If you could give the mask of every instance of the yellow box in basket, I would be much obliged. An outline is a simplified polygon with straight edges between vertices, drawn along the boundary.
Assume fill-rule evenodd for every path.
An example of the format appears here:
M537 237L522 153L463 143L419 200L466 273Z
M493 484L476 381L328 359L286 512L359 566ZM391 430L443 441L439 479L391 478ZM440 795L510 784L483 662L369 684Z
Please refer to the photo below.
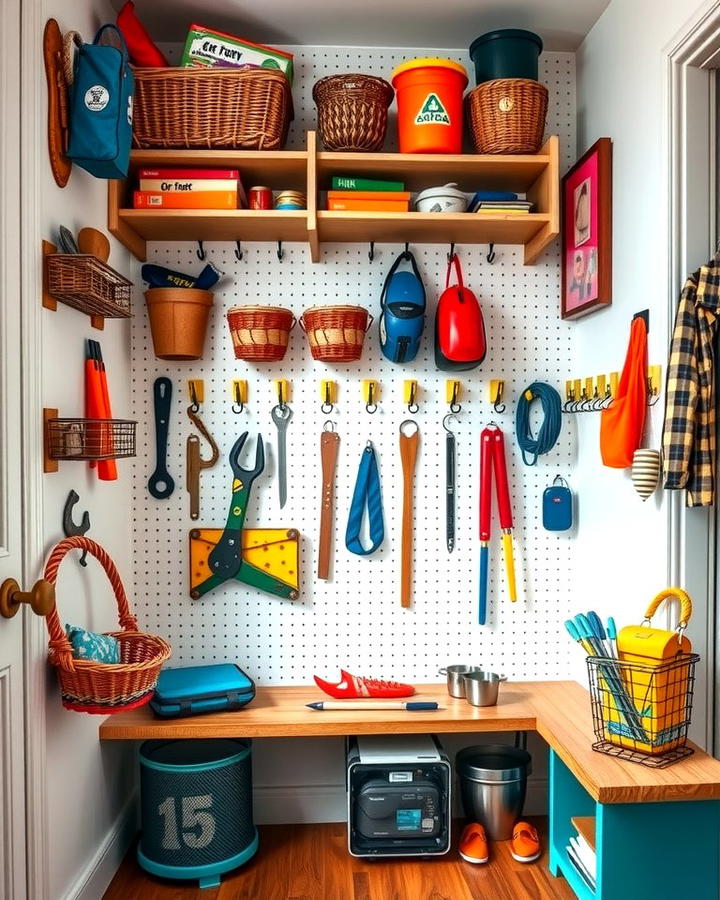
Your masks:
M652 754L663 753L685 743L686 724L690 714L689 684L691 643L683 633L692 612L691 600L686 593L675 587L660 593L649 606L643 624L622 628L617 637L619 664L611 678L601 678L601 689L606 739L617 745ZM676 632L650 627L650 620L662 601L667 598L678 598L681 604L680 626ZM629 723L622 711L622 703L618 703L621 686L637 713L637 719Z

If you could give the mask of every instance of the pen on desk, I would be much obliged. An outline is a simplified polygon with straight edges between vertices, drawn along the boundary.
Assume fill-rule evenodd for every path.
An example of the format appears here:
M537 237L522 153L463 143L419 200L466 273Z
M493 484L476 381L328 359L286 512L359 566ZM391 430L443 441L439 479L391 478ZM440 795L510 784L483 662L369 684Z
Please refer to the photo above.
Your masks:
M321 701L305 704L308 708L321 711L326 710L358 709L371 710L382 710L393 709L409 711L417 711L436 710L440 708L436 701L420 701L410 702L390 701L342 700L340 701Z

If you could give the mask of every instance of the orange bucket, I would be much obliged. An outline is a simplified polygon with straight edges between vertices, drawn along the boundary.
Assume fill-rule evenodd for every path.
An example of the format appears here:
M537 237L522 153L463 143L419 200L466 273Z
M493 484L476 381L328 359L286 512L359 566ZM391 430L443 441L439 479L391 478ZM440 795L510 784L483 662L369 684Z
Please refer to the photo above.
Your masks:
M467 71L458 63L444 59L427 58L405 62L394 69L392 82L397 94L399 149L401 153L434 153L457 154L462 153L463 123L463 92L468 82Z

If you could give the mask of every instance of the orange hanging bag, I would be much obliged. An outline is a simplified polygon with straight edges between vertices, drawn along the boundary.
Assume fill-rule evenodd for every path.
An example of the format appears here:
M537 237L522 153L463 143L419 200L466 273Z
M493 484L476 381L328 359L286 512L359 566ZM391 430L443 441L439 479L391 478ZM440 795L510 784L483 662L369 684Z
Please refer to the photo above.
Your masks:
M600 442L602 461L605 466L617 468L629 468L632 464L634 451L640 447L642 443L647 407L647 327L645 319L638 315L632 322L629 346L615 399L611 406L601 413Z

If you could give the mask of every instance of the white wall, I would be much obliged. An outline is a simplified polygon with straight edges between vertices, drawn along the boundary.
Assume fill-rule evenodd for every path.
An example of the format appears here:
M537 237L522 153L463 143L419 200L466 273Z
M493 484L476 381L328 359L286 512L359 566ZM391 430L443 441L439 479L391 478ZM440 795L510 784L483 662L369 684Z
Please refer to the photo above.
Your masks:
M126 805L133 788L132 748L99 743L98 736L99 717L67 711L61 706L55 671L47 672L47 795L50 899L61 900L81 882ZM42 362L43 406L58 408L61 416L84 415L84 338L99 339L106 362L113 413L120 418L129 415L129 327L126 320L107 320L103 332L92 329L88 317L59 303L57 312L42 311ZM60 462L58 473L43 476L43 530L46 553L62 536L62 510L69 491L74 488L80 496L76 519L85 508L90 512L92 527L89 535L108 549L127 585L131 586L131 542L128 462L119 461L117 482L99 482L83 462ZM55 243L60 223L76 232L85 225L106 230L106 184L75 167L65 190L56 186L46 159L42 154L40 217L43 236ZM75 553L62 563L57 589L60 620L103 631L118 626L113 596L100 565L89 559L87 569L80 569ZM55 0L44 3L44 19L53 15L63 30L76 29L90 42L98 25L115 17L101 0ZM127 270L130 255L113 240L110 261L119 271Z
M669 336L668 307L668 199L666 149L667 113L665 93L667 63L663 50L700 5L686 0L633 0L613 0L577 52L578 156L602 135L613 139L613 306L575 323L573 335L577 362L576 378L621 370L629 337L630 322L635 311L650 308L649 364L662 364L665 377ZM616 614L619 622L639 621L646 604L667 583L668 496L660 490L644 504L633 491L628 472L602 467L599 450L599 414L574 415L579 441L578 465L572 479L579 496L581 538L576 547L578 571L592 573L584 582L583 596L572 603L574 608L594 608L604 614ZM663 409L661 401L649 417L645 446L660 448Z

